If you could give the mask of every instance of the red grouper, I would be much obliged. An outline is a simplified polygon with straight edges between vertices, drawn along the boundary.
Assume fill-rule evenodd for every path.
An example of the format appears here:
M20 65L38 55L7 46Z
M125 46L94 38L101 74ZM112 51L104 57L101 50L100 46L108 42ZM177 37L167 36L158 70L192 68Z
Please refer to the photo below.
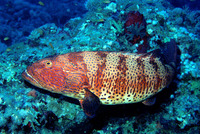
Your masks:
M175 74L176 54L176 44L173 40L165 44L168 47L162 51L158 49L144 54L117 52L104 52L100 51L94 52L90 52L86 51L82 52L74 52L43 59L40 60L27 67L27 69L22 73L22 77L27 81L36 86L54 93L58 93L73 98L78 99L86 115L93 117L100 104L111 105L141 102L147 105L151 105L154 101L149 98L157 93L170 84Z

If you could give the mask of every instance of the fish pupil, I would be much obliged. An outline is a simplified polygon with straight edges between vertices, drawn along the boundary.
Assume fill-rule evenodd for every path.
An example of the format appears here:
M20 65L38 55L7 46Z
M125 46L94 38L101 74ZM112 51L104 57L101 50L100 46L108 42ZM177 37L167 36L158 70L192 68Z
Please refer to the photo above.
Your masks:
M46 64L47 67L51 67L52 66L52 62L51 61L47 61Z

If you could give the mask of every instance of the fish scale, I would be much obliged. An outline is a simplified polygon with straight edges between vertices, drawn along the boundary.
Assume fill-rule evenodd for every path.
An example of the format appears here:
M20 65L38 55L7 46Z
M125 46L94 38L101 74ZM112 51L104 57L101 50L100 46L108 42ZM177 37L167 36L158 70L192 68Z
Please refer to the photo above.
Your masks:
M159 92L164 88L169 85L172 80L175 73L175 59L171 58L168 62L160 56L160 51L156 50L151 52L143 54L132 53L116 52L87 52L89 51L81 52L74 52L43 59L36 62L27 68L27 70L22 73L22 77L26 80L34 85L49 91L62 94L79 100L83 109L88 116L94 115L97 106L95 105L102 104L110 105L121 104L134 103L144 101ZM176 51L174 43L172 42L171 51Z
M86 59L92 55L98 55L99 52L83 52L83 56L87 66L88 70L89 81L92 83L93 93L100 98L101 102L104 104L112 105L115 104L129 103L138 102L148 97L153 95L158 92L169 83L164 82L166 77L173 77L174 72L170 66L166 67L173 71L168 74L165 71L165 66L160 63L159 59L155 59L155 63L158 65L159 71L154 69L152 64L149 63L151 55L141 58L144 55L139 55L127 53L105 52L101 52L108 56L102 57L98 56L94 56L90 62L90 59L92 58ZM97 69L96 66L105 66L105 68ZM125 64L121 64L120 57L125 57L122 62ZM140 67L143 63L143 69ZM158 78L161 83L157 82ZM103 62L97 62L95 61L105 61ZM93 68L89 67L93 65ZM147 90L151 88L153 90ZM138 63L138 58L139 60L140 63Z

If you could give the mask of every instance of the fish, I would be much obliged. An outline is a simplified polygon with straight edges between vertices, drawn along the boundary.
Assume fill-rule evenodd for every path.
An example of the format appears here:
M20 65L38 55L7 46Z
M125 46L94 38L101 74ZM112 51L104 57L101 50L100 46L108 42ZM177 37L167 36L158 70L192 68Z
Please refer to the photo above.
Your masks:
M156 102L154 100L150 101L150 99L156 94L161 91L171 83L175 74L176 62L176 55L177 47L175 42L173 40L165 44L166 48L162 50L160 48L147 53L110 52L104 51L93 51L73 52L46 58L40 60L27 67L27 68L22 74L22 78L35 86L48 91L77 99L78 99L83 110L87 116L94 117L100 105L112 105L134 103L143 102L143 103L147 102L147 105L151 105L150 102Z

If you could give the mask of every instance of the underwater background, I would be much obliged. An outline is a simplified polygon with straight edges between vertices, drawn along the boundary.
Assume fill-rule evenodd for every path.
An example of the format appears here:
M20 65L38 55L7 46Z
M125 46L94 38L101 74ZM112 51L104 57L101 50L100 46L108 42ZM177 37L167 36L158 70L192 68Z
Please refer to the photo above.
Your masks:
M134 133L145 134L149 133L153 134L168 133L191 133L195 134L200 133L200 28L200 0L49 0L1 0L0 3L0 106L0 134L15 133L75 133L110 134L115 133L119 134ZM179 49L177 57L178 57L176 76L171 84L161 92L156 95L156 103L152 106L146 106L141 103L107 106L102 105L99 109L97 114L94 118L90 118L85 115L78 101L74 99L42 90L33 86L22 79L21 74L31 63L48 56L81 51L114 51L137 52L141 45L145 45L148 52L161 47L165 43L170 41L171 39L175 40Z

